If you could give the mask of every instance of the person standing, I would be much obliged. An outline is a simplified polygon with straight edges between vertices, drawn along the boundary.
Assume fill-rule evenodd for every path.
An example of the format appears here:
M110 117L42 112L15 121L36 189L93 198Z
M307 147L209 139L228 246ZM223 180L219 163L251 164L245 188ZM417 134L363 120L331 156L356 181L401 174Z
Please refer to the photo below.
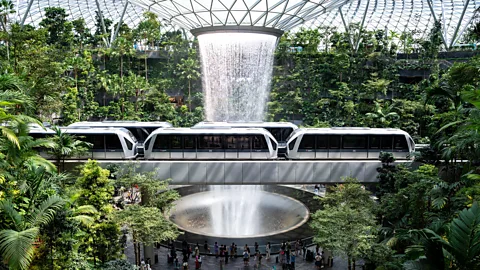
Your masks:
M195 263L195 269L200 269L200 265L198 256L196 256Z
M259 246L257 242L256 241L254 245L255 249L256 254L259 250Z
M318 252L315 257L315 263L316 269L321 269L322 265L322 258Z
M194 253L195 251L195 257L198 257L200 254L199 248L199 244L197 243L195 247Z
M234 257L235 245L232 241L232 245L230 247L230 256L233 260Z
M219 247L217 243L218 242L215 242L214 247L215 257L218 258L219 252Z
M297 240L295 243L295 255L298 256L300 251L300 240Z
M205 241L204 246L204 252L207 254L211 254L210 251L210 249L208 245L207 241Z
M290 258L290 267L291 265L290 269L295 269L295 261L296 257L294 253L293 252Z
M249 255L246 249L245 249L243 253L243 258L244 266L248 266L248 261Z
M270 256L271 246L269 241L266 246L266 260L270 260Z

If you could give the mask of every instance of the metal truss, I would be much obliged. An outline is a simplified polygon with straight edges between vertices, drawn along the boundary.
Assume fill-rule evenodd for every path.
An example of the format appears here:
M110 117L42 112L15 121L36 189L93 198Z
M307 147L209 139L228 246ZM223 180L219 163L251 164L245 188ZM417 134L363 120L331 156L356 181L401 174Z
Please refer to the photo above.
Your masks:
M126 6L127 0L45 0L16 0L18 1L13 1L16 6L16 20L22 24L29 24L37 26L44 17L44 9L47 7L59 7L64 8L69 15L68 20L74 20L80 18L84 18L87 26L89 29L94 30L96 21L95 16L97 11L101 11L102 31L104 34L106 31L104 22L104 19L109 19L113 21L112 27L120 21L124 22L132 27L137 25L142 18L143 8L130 5L124 14L124 7Z
M364 29L371 30L378 29L400 33L407 31L412 33L414 37L425 38L428 34L436 21L442 22L442 35L444 47L449 50L457 44L472 21L475 11L480 5L480 0L353 0L347 4L334 11L320 15L316 19L306 23L303 27L337 27L345 29L349 28L353 24L362 25Z
M337 8L350 0L131 0L131 2L151 11L179 26L189 30L198 28L214 26L255 26L275 28L282 30L288 30L320 15L328 11Z
M414 37L424 38L429 32L435 21L440 21L442 25L443 42L446 49L456 46L472 20L476 9L480 7L480 0L94 0L16 0L16 20L22 24L31 24L37 27L43 16L45 7L63 7L67 12L70 20L84 18L89 29L94 30L96 11L103 11L101 32L106 33L104 19L111 19L115 24L122 22L134 28L143 18L142 14L147 10L155 13L165 22L164 27L175 29L182 28L188 30L205 27L218 26L258 26L283 30L289 30L300 26L308 28L323 26L328 27L335 27L348 32L351 25L356 24L362 29L372 30L379 29L401 33L406 31L412 33ZM358 48L361 34L350 30L352 47ZM118 34L118 27L112 30L111 40L105 40L105 44L111 44Z

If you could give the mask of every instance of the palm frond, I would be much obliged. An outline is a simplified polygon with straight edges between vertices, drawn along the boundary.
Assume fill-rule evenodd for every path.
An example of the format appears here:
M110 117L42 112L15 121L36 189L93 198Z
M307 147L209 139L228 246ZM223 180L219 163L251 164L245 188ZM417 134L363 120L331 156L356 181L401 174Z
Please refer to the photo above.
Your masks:
M32 214L30 218L28 222L34 226L39 226L48 224L53 218L56 211L64 205L64 200L60 196L56 195L52 195L42 202L39 207L32 210Z
M86 227L90 227L95 221L95 218L87 215L79 215L68 218L68 219L76 221L80 223L84 226Z
M19 149L20 149L20 144L18 139L17 136L14 131L7 127L3 126L0 127L2 135L4 136Z
M3 259L8 263L10 269L17 270L27 270L33 258L34 254L34 249L33 245L37 237L39 231L39 227L35 227L22 231L8 230L4 230L0 231L0 250L2 254Z
M21 215L16 211L12 202L8 200L2 200L4 201L0 201L0 210L3 212L14 222L16 231L17 230L21 230L22 229L21 226L23 219Z

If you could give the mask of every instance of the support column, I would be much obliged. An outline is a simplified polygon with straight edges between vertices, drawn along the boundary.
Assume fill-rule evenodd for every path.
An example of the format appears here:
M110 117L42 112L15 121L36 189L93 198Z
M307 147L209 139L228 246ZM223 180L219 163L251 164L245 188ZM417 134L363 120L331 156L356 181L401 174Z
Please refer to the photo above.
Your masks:
M346 23L343 13L341 9L341 7L339 7L339 12L346 32L349 37L350 45L351 45L353 50L355 50L355 47L353 42L352 39L349 29L349 28Z
M99 16L101 22L102 30L103 34L107 34L102 11L101 12L99 1L97 0L95 0L97 7L98 16ZM109 47L108 40L104 38L105 45L108 47Z
M35 0L29 0L27 8L23 17L20 24L21 26L22 29L24 25L24 23L28 15L32 5L34 1Z
M361 34L363 30L364 24L366 17L369 8L370 0L367 0L367 4L365 10L361 23L358 35L355 46L355 52L357 52L359 48L359 46L361 39Z
M463 11L461 15L458 23L455 29L454 35L452 37L451 42L449 48L451 49L456 41L457 39L457 35L463 20L465 14L469 4L470 0L467 0L463 9ZM463 31L462 29L462 33L463 35Z
M435 22L438 22L437 18L434 11L433 6L432 0L427 0L428 5ZM443 43L446 49L447 51L448 49L449 48L447 43L443 32L442 31L441 35ZM445 23L444 21L443 23Z
M114 34L111 39L110 44L110 46L114 42L118 35L119 31L120 28L123 23L123 19L127 9L129 2L128 0L125 3L120 19L120 20L117 25L117 27Z

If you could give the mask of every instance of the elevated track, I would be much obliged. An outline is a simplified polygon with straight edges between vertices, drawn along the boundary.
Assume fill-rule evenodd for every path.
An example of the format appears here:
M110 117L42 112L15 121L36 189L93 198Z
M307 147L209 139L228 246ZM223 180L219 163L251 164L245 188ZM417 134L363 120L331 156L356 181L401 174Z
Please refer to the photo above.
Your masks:
M256 161L252 160L222 161L153 161L139 160L135 161L115 160L103 160L98 161L104 168L111 164L120 165L135 164L139 170L144 172L155 171L158 179L171 179L173 185L267 185L283 184L342 183L344 177L354 177L363 183L372 183L377 181L377 168L381 166L381 162L374 160L312 160L304 161L286 160ZM85 162L85 160L72 160L66 162L66 168L72 168ZM395 163L410 163L406 159Z

